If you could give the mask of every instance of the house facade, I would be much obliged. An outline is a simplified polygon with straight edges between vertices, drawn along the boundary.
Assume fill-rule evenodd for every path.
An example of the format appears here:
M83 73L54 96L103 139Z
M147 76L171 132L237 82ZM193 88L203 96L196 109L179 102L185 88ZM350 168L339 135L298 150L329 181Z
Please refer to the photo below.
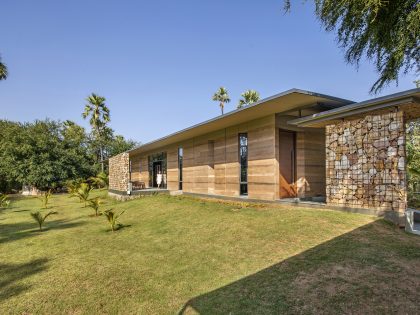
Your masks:
M253 104L172 134L111 158L109 162L109 194L125 195L155 189L203 195L262 200L325 200L329 206L357 209L368 209L373 213L385 215L398 223L407 208L405 138L407 121L420 117L420 88L358 103L322 94L294 89L273 96Z

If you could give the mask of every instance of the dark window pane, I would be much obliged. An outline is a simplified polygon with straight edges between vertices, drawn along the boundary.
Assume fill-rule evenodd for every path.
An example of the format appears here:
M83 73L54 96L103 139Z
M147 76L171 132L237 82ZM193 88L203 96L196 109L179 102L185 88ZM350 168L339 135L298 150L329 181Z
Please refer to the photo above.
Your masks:
M240 184L240 194L243 195L247 195L248 191L247 188L247 184Z
M247 185L248 163L248 141L247 134L239 134L239 152L240 174L240 194L243 195L247 195L248 191L247 190Z
M181 147L179 148L178 149L178 160L179 178L179 190L182 190L183 172L183 148Z

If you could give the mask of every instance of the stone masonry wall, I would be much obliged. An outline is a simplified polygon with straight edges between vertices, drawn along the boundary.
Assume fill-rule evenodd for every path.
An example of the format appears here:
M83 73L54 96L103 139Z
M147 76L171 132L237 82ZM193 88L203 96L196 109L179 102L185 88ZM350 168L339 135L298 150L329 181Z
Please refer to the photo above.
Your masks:
M395 212L393 218L401 217L406 208L406 181L405 158L405 128L403 112L392 112L376 115L368 115L361 119L346 121L326 127L326 187L327 203L334 205L359 208L368 208L381 211L390 211Z
M112 190L123 191L127 191L128 187L129 179L129 153L122 153L109 159L109 189Z

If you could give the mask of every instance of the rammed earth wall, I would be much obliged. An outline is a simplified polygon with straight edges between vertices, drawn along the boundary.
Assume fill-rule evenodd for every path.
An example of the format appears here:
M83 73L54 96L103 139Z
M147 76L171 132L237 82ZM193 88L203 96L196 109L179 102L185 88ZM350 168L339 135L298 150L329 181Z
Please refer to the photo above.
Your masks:
M109 189L119 191L127 191L129 182L129 153L122 153L109 159Z
M345 121L326 127L326 192L328 204L348 207L367 208L383 211L396 221L401 218L406 208L406 191L405 138L405 125L402 111L374 115L368 115L363 118L349 121Z

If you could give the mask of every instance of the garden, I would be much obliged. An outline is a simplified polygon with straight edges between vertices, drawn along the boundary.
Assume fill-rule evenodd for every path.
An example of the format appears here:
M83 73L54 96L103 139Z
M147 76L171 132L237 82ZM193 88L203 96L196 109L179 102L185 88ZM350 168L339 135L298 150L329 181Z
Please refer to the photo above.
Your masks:
M38 197L10 196L3 201L0 213L0 309L2 313L27 314L43 313L56 314L70 313L133 314L191 314L352 313L413 313L417 311L420 280L420 244L416 236L410 235L380 219L365 215L326 210L210 200L181 196L155 195L124 202L108 198L106 189L90 189L80 185L72 193L44 195ZM115 216L114 226L109 216L110 212Z

